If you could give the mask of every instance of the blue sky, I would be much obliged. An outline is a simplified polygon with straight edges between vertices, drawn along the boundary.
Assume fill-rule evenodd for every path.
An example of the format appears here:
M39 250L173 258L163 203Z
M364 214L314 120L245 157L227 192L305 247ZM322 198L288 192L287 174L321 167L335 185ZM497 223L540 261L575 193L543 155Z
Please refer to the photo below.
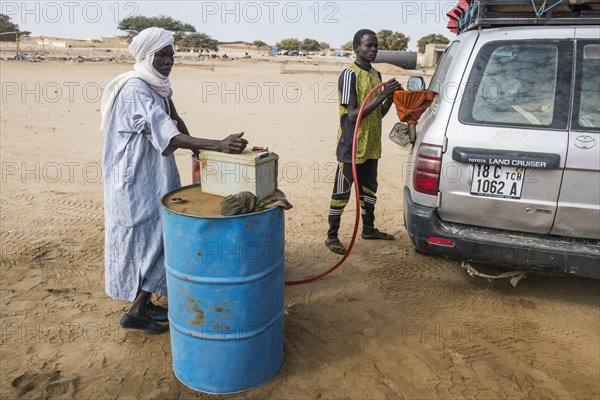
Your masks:
M79 39L102 36L120 35L125 33L117 29L118 21L128 16L144 15L149 16L166 15L195 26L198 32L206 33L220 41L247 41L262 40L272 45L284 38L310 38L329 43L333 47L338 47L352 39L354 32L363 28L375 30L387 29L402 32L411 38L408 49L415 50L417 39L430 33L440 33L451 39L452 35L446 28L447 21L445 14L455 5L455 1L229 1L29 1L2 1L1 12L11 17L21 30L31 31L33 36L43 35Z

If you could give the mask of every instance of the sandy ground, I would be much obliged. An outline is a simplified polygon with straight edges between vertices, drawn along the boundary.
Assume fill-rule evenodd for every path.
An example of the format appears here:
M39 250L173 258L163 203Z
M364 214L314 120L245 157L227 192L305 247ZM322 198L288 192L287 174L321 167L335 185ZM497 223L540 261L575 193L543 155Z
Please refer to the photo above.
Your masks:
M373 399L498 398L591 399L600 397L600 319L598 282L530 275L515 288L503 280L490 287L487 281L467 275L458 262L413 253L403 226L401 197L408 153L385 138L379 176L378 227L398 236L395 242L370 242L359 240L347 264L330 276L313 284L285 288L285 363L279 374L264 387L229 398L252 399ZM1 284L0 398L155 399L210 398L185 389L173 377L169 335L153 336L120 329L117 324L128 303L109 299L104 293L103 264L103 205L100 169L103 136L99 131L100 88L130 65L99 63L28 63L2 62L1 141ZM176 105L195 136L218 138L242 130L254 146L268 146L280 155L280 186L295 207L286 214L287 278L298 279L328 268L338 259L324 248L329 198L332 182L337 115L335 83L338 66L283 66L275 63L231 61L194 66L178 65L172 75ZM180 150L176 155L184 184L191 183L190 154ZM349 241L353 207L348 207L341 239ZM402 69L382 68L385 79L395 76L405 81ZM392 114L385 119L383 132L389 132L396 120Z

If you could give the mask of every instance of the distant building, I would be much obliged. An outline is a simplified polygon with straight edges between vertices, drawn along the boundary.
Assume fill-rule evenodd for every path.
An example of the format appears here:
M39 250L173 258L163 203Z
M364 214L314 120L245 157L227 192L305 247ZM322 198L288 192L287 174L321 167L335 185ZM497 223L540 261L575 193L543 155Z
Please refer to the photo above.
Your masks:
M435 44L426 44L425 51L423 59L423 67L432 67L437 66L444 52L448 45L449 44Z

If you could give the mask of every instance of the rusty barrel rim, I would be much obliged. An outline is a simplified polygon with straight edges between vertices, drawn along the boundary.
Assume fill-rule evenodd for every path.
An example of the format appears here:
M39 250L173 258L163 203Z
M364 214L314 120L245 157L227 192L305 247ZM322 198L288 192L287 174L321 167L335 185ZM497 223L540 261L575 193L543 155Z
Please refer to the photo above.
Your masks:
M168 212L176 215L188 217L192 218L213 220L214 219L233 219L259 215L270 212L275 206L258 212L228 216L221 215L215 216L202 216L184 213L176 211L170 208L166 204L166 198L180 192L190 189L201 187L201 184L196 184L192 185L186 186L173 190L161 197L161 206ZM281 190L277 189L275 193L276 193L286 196Z

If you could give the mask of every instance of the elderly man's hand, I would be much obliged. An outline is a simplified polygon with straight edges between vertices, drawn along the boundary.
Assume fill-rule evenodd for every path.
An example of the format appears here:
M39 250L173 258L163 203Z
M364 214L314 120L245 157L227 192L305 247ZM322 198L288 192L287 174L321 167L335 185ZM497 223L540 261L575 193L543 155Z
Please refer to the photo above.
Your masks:
M227 153L238 154L242 152L246 147L249 142L241 137L245 134L242 132L240 133L231 135L226 138L221 140L219 148L221 152Z

